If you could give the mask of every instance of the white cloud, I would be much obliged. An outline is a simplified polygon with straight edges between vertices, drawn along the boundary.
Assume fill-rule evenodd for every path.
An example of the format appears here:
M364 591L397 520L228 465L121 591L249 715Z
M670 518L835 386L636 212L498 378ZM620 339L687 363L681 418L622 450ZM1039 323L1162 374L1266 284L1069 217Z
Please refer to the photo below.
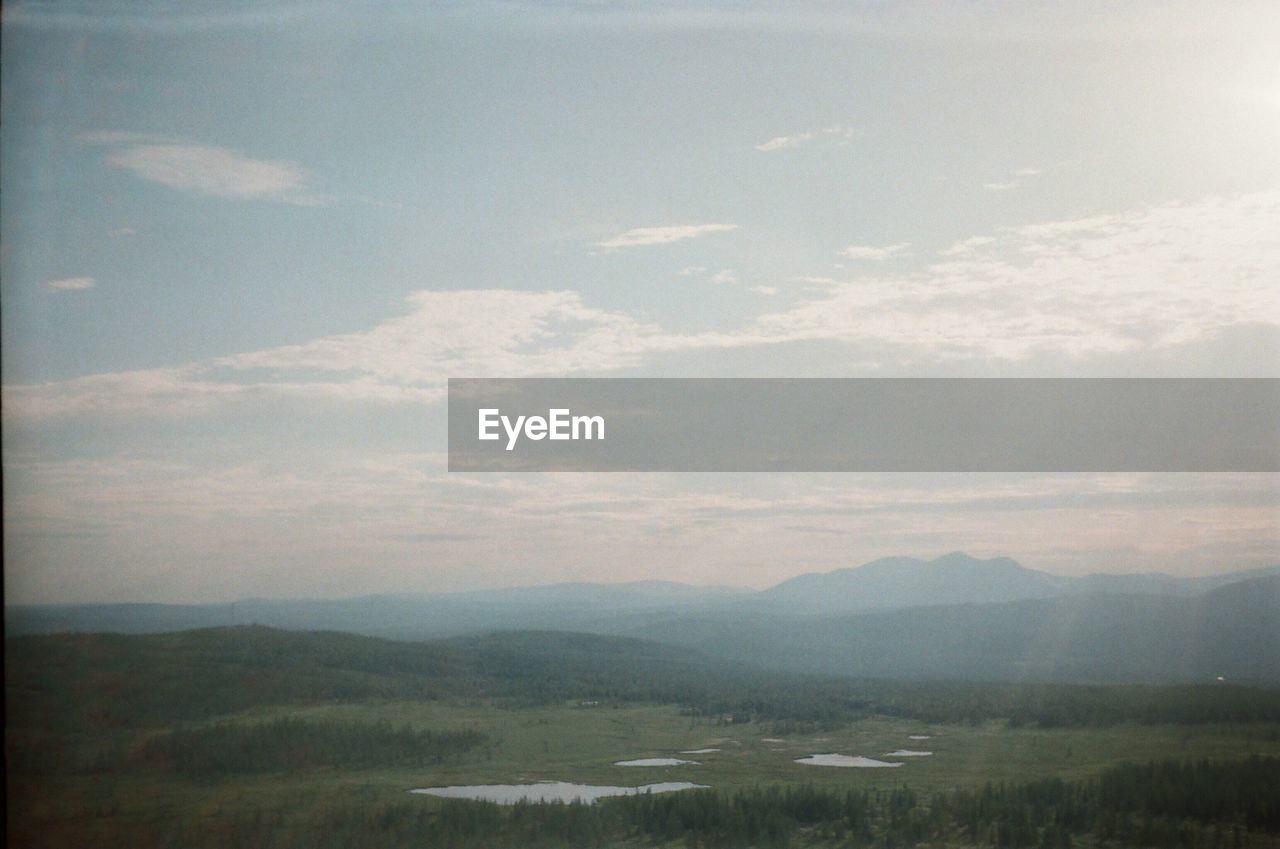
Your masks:
M823 134L829 138L835 139L842 142L847 142L852 141L858 137L860 133L855 128L844 126L835 126L823 129Z
M983 188L988 191L1001 192L1009 191L1020 188L1029 181L1042 174L1043 170L1037 167L1023 167L1012 170L1010 179L984 183Z
M737 274L732 269L722 269L713 273L708 273L708 268L701 266L689 266L679 270L676 274L680 277L696 277L713 284L734 284L738 282Z
M76 139L82 143L93 145L117 145L154 143L158 144L177 143L178 140L168 136L157 134L129 131L101 130L81 133Z
M701 224L692 225L667 226L634 228L611 238L597 243L598 247L613 249L664 244L702 236L710 233L731 231L737 229L737 224Z
M46 285L49 289L57 291L81 291L93 288L96 284L95 278L88 276L75 277L59 279L47 282Z
M180 367L93 375L50 383L4 387L3 406L8 414L36 420L72 415L116 414L121 412L140 413L149 410L178 414L206 410L215 402L245 391L246 387L229 383L200 380L198 368Z
M173 143L130 144L110 154L105 161L110 165L128 170L143 179L179 190L238 200L271 200L304 205L314 205L320 200L308 192L309 173L295 162L252 159L237 151L225 148Z
M1280 192L1172 203L1121 213L1007 229L995 236L962 241L948 251L949 259L903 275L864 278L831 287L825 295L784 312L761 317L753 326L759 338L844 340L934 362L980 358L1014 361L1042 353L1071 357L1156 350L1206 339L1226 327L1253 323L1280 324Z
M852 245L838 252L841 256L855 260L880 261L899 255L909 247L910 243L904 242L885 246Z
M193 414L221 403L295 397L321 398L337 402L426 403L442 399L446 377L459 375L511 377L606 371L638 365L644 352L700 344L699 337L670 337L625 315L586 307L577 292L523 292L504 290L474 290L454 292L420 291L406 296L407 312L364 331L318 338L305 344L264 349L171 368L94 375L53 383L4 387L4 412L32 419L91 414Z
M216 361L218 365L239 369L299 369L364 374L383 381L424 385L452 375L522 376L594 369L615 369L636 364L634 353L637 338L658 333L656 327L635 322L631 317L585 306L579 293L563 291L525 292L505 290L471 290L454 292L422 291L407 295L408 314L385 321L371 330L321 338L308 343L231 356Z
M64 415L194 413L223 403L299 397L363 403L429 403L441 399L447 376L541 376L598 374L645 367L654 357L683 351L742 348L813 341L849 344L876 353L876 362L942 363L978 360L1016 362L1043 355L1063 358L1156 352L1208 340L1232 326L1280 324L1280 191L1166 204L1111 214L1011 228L956 242L940 261L898 274L864 275L842 283L821 278L822 287L788 309L763 314L738 327L676 334L627 314L588 306L577 291L418 291L406 297L406 311L369 329L172 368L89 376L55 383L4 387L3 414L38 419Z
M779 290L775 287L759 285L759 286L752 287L751 291L767 296L772 296L777 294Z
M949 257L970 255L979 248L994 244L997 240L993 237L981 236L966 239L956 242L948 248L939 251L939 255Z
M777 136L754 146L755 150L762 152L771 152L799 147L817 141L833 142L839 145L847 144L857 138L859 134L857 130L851 127L843 126L831 126L816 132L810 131L787 136Z
M778 136L755 146L756 151L769 152L796 147L814 138L814 134L810 132L789 136Z

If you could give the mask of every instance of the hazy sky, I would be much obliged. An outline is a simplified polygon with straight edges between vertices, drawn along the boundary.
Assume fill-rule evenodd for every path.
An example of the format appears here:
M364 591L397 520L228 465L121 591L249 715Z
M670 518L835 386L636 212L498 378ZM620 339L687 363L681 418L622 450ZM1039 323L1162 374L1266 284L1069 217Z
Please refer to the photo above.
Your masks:
M1 158L5 589L9 602L331 596L584 580L666 579L756 586L891 554L1006 554L1045 570L1212 572L1280 563L1280 482L1275 475L447 475L444 462L444 380L451 376L1280 376L1280 7L1277 3L801 3L567 2L210 4L85 2L4 4Z

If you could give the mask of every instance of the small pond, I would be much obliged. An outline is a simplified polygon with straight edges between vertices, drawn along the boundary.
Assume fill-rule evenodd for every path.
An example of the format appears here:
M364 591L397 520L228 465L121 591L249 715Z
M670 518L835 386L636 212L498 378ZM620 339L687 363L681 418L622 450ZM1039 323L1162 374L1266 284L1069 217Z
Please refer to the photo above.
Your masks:
M819 766L857 768L884 768L901 767L903 763L894 763L858 756L854 756L832 753L825 754L814 754L805 758L795 759L796 763Z
M435 787L412 789L411 793L440 797L486 801L507 805L512 805L522 801L538 803L583 801L592 802L605 797L669 792L690 789L703 788L707 786L686 782L664 782L635 787L615 786L598 786L550 781L531 784L510 785L472 785Z

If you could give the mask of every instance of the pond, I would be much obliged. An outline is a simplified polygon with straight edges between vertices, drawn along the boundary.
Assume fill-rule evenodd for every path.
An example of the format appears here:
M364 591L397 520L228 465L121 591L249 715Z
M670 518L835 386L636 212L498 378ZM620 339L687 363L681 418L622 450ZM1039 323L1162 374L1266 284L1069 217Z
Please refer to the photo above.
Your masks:
M697 761L666 757L658 757L654 758L645 758L630 760L619 761L614 763L615 766L650 767L666 766L689 765L700 765Z
M903 763L894 763L858 756L851 756L833 753L814 754L805 758L795 759L796 763L819 766L857 768L884 768L901 767Z
M440 797L486 801L506 805L512 805L522 801L538 803L580 801L589 803L606 797L668 792L704 788L708 786L686 782L664 782L633 787L617 786L599 786L549 781L530 784L514 785L510 784L446 786L412 789L410 793Z

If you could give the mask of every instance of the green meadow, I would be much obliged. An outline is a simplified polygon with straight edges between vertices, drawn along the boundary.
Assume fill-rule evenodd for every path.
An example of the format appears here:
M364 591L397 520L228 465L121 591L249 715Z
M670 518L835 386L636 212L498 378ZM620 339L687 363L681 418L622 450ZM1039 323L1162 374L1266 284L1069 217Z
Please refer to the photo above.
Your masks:
M235 629L148 637L38 637L7 641L8 843L25 847L472 847L1041 845L1273 846L1280 835L1280 703L1274 692L1240 688L1100 688L876 683L772 676L644 643L527 634L472 643L411 644L340 635ZM410 794L414 788L546 781L631 787L664 782L693 782L709 789L572 804L506 806ZM892 768L842 768L800 764L796 758L832 752L903 764ZM617 760L680 757L697 763L656 767L616 766ZM1178 793L1215 801L1205 812L1187 817L1188 803ZM932 752L928 757L893 757L901 749ZM1133 787L1133 797L1117 801L1115 786Z
M1280 723L1199 726L1121 725L1105 728L1036 729L1010 728L995 720L977 724L922 723L874 716L835 730L777 737L771 723L722 724L685 715L678 706L637 704L584 706L574 703L514 709L482 703L384 702L260 708L208 720L252 725L287 717L438 730L476 730L486 736L484 745L450 762L423 768L312 769L214 778L131 772L84 776L10 777L10 827L20 846L104 846L166 845L176 834L196 844L221 834L233 839L245 822L267 822L282 833L303 826L326 811L399 802L431 809L454 803L408 793L412 788L472 784L516 784L543 781L629 786L687 780L723 791L775 785L811 786L836 791L908 787L922 793L1049 778L1087 779L1116 764L1168 760L1233 760L1255 755L1280 756ZM821 767L794 763L796 758L827 752L857 754L905 764L889 769ZM615 760L668 756L697 760L698 764L663 767L619 767ZM885 753L903 748L934 752L928 757L884 758ZM135 748L160 729L141 729L125 746ZM681 749L720 748L718 752L680 756ZM908 740L925 733L929 740Z
M722 788L778 783L864 787L904 785L921 790L980 786L986 782L1088 777L1115 763L1176 759L1228 759L1259 755L1280 756L1280 724L1198 725L1119 725L1114 727L1057 729L1011 728L996 720L975 724L928 724L886 717L866 718L835 730L779 737L771 722L726 725L683 715L675 705L582 706L574 703L512 710L489 704L396 703L345 704L253 710L234 715L235 722L259 722L283 715L371 723L381 721L423 729L479 730L491 741L458 761L426 769L373 770L362 773L358 783L398 792L417 787L462 784L496 784L554 780L593 784L628 785L685 780ZM893 769L821 767L794 763L797 758L830 751L904 763ZM699 764L662 767L618 767L616 761L652 757L679 757ZM902 749L932 751L929 757L887 758L886 753ZM717 753L681 755L682 749L719 748ZM930 740L912 741L910 735L930 735Z

